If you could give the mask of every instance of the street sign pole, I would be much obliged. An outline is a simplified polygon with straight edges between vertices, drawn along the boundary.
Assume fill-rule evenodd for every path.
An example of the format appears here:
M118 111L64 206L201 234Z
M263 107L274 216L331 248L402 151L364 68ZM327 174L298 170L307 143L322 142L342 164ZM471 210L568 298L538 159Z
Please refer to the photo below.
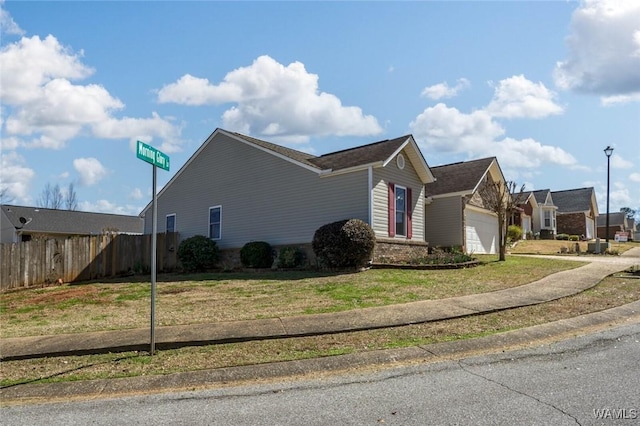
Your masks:
M155 311L157 264L157 196L156 191L157 185L157 168L159 167L169 172L170 164L169 156L154 148L140 141L137 141L136 154L138 158L152 165L152 225L151 262L151 286L150 345L150 354L152 357L155 353Z
M156 268L157 256L157 197L156 193L157 171L157 167L152 164L153 174L152 172L153 177L152 190L153 195L152 200L152 237L151 260L151 316L150 323L150 354L152 357L155 353L155 313L156 291L156 278L157 272Z

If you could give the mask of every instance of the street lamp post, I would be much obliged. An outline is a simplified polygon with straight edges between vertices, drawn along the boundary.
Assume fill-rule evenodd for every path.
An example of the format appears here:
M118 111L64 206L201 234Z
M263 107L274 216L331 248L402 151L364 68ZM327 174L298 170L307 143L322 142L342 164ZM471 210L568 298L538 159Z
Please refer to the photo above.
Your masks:
M609 212L609 208L610 200L609 202L610 195L609 197L610 191L610 158L614 149L608 145L604 150L604 152L607 157L607 194L606 215L607 213L606 220L606 244L607 250L609 247L609 225L610 221Z

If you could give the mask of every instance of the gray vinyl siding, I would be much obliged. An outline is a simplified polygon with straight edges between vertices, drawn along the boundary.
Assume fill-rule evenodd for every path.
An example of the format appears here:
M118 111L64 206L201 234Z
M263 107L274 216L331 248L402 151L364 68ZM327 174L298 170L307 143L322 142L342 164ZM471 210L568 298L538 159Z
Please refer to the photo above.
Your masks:
M219 133L191 162L160 196L158 202L158 218L165 218L167 214L175 213L177 228L181 240L196 235L208 235L209 207L222 206L222 220L221 239L216 242L220 248L238 248L250 241L263 240L273 245L306 243L310 242L316 229L327 223L341 219L356 218L368 221L368 176L366 170L330 177L321 177L316 173L256 148ZM159 220L158 232L164 232L165 222ZM150 233L151 221L145 222L145 232ZM146 215L151 218L151 208Z
M384 167L373 168L373 228L377 237L382 238L389 238L388 231L388 184L389 182L412 189L412 241L424 241L424 225L423 221L424 213L424 186L410 162L406 153L404 153L406 161L404 169L402 170L398 168L395 158ZM403 237L395 237L399 239L406 239Z
M425 205L425 238L429 245L434 247L439 246L444 247L459 246L463 246L463 231L462 202L460 196L451 196L453 197L439 198L435 199L429 204Z

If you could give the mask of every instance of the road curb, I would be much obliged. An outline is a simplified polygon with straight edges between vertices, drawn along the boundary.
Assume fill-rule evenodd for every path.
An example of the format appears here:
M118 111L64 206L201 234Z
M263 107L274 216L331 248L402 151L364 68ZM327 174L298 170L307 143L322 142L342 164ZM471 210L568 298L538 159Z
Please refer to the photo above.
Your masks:
M177 391L191 391L199 389L238 385L243 383L279 379L291 379L317 374L333 374L363 368L388 368L406 363L417 362L428 363L466 358L470 356L524 348L575 337L618 325L640 323L640 300L625 305L598 312L517 330L477 338L397 349L382 350L310 359L179 373L157 376L143 376L131 378L110 379L44 384L23 384L0 389L0 400L3 405L14 405L116 397Z

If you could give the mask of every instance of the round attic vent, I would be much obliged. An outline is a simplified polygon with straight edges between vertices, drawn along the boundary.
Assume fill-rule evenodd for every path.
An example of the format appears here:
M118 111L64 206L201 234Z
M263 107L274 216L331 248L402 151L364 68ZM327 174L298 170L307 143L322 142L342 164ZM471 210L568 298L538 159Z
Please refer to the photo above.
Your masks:
M400 153L397 157L397 165L400 170L404 169L405 165L405 159L403 155L401 154Z

